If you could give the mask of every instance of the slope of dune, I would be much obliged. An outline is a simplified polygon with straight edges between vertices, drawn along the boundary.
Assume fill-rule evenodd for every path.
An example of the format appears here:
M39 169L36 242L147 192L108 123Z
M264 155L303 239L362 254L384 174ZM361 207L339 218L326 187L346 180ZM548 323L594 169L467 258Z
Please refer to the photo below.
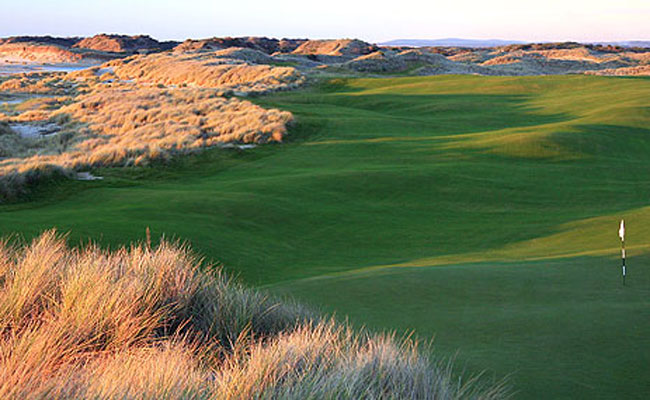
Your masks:
M606 69L595 71L588 71L584 73L592 75L617 76L650 76L650 65L642 65L638 66L619 68L614 68Z
M430 75L449 73L497 75L537 75L583 73L590 71L607 70L606 74L626 75L643 73L643 68L634 68L650 63L649 50L641 47L626 47L610 44L583 44L574 42L513 44L495 47L421 47L416 49L404 46L380 46L354 39L317 40L299 39L281 39L249 36L243 37L217 37L205 39L188 39L181 43L171 41L162 42L145 35L137 36L99 34L89 38L15 37L0 39L0 63L79 63L90 60L103 60L128 57L136 53L155 53L170 50L175 54L188 58L188 53L217 53L218 58L229 58L255 64L277 64L294 66L303 71L311 70L337 72L348 70L358 72ZM175 73L169 70L162 74L168 76ZM157 61L167 63L165 56Z
M508 397L503 385L483 386L475 379L453 376L450 369L425 354L414 339L398 339L389 335L355 331L348 325L314 315L306 307L269 296L264 292L243 286L189 252L186 246L164 240L155 247L149 242L122 246L113 252L91 245L81 249L71 248L55 231L47 231L31 243L13 246L0 241L0 399L58 399L62 400L107 399L215 400L222 399L353 399L408 398L450 400L461 398L494 400Z
M355 58L342 64L346 68L356 71L362 72L381 73L399 73L408 72L421 75L454 74L470 73L480 71L480 67L473 66L465 63L461 63L453 61L441 55L418 49L410 49L399 52L387 51L378 51Z
M277 39L262 37L230 37L218 38L214 38L194 40L196 39L188 39L174 48L174 52L208 51L212 51L232 47L247 48L260 51L269 54L276 52L290 52L294 50L303 43L306 42L306 39Z
M28 42L26 43L8 43L0 45L0 61L9 62L20 62L49 63L73 63L78 62L85 58L83 52L76 52L54 44L41 44Z
M82 39L78 37L54 37L47 35L45 36L13 36L5 38L0 38L0 45L5 44L14 43L12 44L23 43L35 43L40 44L55 45L63 47L70 47Z
M235 90L242 93L261 92L291 88L301 84L305 78L295 69L291 67L276 67L268 65L250 65L240 60L228 59L223 58L223 53L207 52L209 53L162 53L147 55L140 55L121 60L112 61L107 65L120 80L133 80L141 84L180 85L201 87Z
M137 165L226 143L265 143L282 141L287 132L286 127L293 119L292 113L272 109L268 110L243 100L223 97L217 89L144 87L124 83L104 86L100 84L84 88L83 93L76 96L43 97L34 102L28 102L9 117L5 117L4 130L0 140L0 181L5 183L0 189L1 194L7 196L19 189L25 175L56 170L65 172L91 167ZM18 187L8 186L7 179Z
M235 47L232 47L221 50L215 51L213 56L228 59L235 59L257 64L270 64L273 62L273 58L265 53L261 51L248 48Z
M147 35L140 35L136 36L99 34L91 37L85 38L71 46L75 48L90 49L99 51L120 53L129 52L143 51L164 50L168 50L179 44L176 42L160 42Z
M377 50L377 46L355 39L341 39L337 40L309 40L302 44L293 51L294 54L311 55L342 56L354 56L354 57L371 53Z
M232 48L210 53L161 53L134 56L109 62L103 65L68 73L34 73L0 78L0 90L35 97L13 105L1 106L0 121L4 125L0 140L0 196L11 197L26 182L35 181L56 171L67 173L91 167L137 165L214 146L230 144L281 142L287 133L287 126L293 119L292 113L272 109L268 110L233 96L287 89L300 85L305 79L295 68L253 64L270 60L269 56L252 49Z

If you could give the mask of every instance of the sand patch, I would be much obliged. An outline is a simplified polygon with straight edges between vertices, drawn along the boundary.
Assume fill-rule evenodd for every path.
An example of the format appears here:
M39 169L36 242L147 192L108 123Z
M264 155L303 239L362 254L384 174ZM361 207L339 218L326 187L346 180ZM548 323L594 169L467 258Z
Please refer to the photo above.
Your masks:
M76 181L77 180L86 181L103 180L104 178L102 177L93 175L89 172L77 172L75 176Z
M21 137L25 139L39 139L45 137L51 137L59 133L60 128L57 124L51 123L42 124L26 123L13 123L8 126Z

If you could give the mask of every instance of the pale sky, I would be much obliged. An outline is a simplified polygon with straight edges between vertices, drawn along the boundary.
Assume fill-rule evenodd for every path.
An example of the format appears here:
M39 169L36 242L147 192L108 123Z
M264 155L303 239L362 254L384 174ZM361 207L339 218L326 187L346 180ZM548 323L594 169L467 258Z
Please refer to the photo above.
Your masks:
M377 42L400 38L425 39L457 37L475 39L505 39L531 41L605 41L650 39L650 0L540 0L535 2L522 0L457 0L453 1L377 0L373 1L329 0L315 2L292 0L111 0L0 0L0 37L23 35L88 36L98 33L147 34L159 39L203 38L217 36L257 36L307 38L358 38L368 41Z

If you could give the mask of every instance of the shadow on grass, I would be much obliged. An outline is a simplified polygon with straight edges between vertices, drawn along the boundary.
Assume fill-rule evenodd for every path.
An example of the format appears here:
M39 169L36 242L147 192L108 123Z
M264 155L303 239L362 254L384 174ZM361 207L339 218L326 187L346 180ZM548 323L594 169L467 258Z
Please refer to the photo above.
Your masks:
M371 127L376 129L376 137L389 133L392 137L401 130L414 134L415 124L421 125L415 134L450 135L473 133L517 127L526 127L572 120L573 116L569 114L544 113L530 105L531 97L522 95L448 94L437 95L369 94L357 95L339 92L315 94L305 91L290 95L284 94L266 99L261 105L275 107L293 112L299 120L316 118L328 119L328 115L322 115L328 111L333 114L330 119L339 122L346 120L366 120ZM385 120L381 126L371 125L372 120Z

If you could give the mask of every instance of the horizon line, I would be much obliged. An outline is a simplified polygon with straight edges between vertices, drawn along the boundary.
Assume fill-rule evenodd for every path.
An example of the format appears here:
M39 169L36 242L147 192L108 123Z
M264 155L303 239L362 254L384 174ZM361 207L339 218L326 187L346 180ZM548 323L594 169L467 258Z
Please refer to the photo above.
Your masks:
M66 38L86 38L101 35L140 36L147 36L158 41L177 41L181 42L187 40L204 40L214 38L224 38L228 37L235 38L250 37L265 38L279 40L285 39L304 40L359 40L374 44L388 43L398 41L441 41L450 40L479 41L486 42L490 41L511 42L517 42L515 44L554 43L565 43L570 42L586 44L634 42L649 42L650 38L644 39L639 38L633 39L595 39L585 40L567 39L551 40L547 39L543 40L510 39L495 37L482 38L470 37L438 37L434 38L412 37L401 37L383 40L370 40L359 37L349 37L345 36L324 38L320 37L314 38L307 36L287 36L257 35L219 35L200 37L187 37L183 39L175 38L160 38L148 33L99 32L87 35L82 34L76 35L59 35L50 33L32 34L12 34L0 36L0 39L4 39L18 37L43 37Z

